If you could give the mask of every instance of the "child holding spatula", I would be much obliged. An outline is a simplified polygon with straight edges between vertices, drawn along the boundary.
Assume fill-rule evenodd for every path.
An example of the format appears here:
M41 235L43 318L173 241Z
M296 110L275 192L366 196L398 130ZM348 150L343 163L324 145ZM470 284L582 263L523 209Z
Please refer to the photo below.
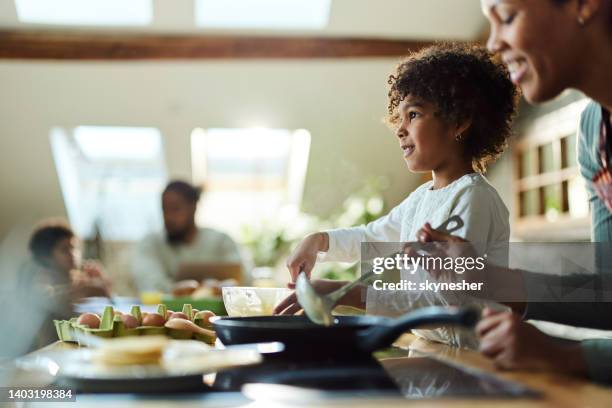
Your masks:
M501 259L507 256L507 245L509 238L509 212L497 192L482 175L487 165L501 154L511 133L511 123L516 110L518 92L511 82L506 68L481 47L459 44L438 44L412 54L401 62L389 79L388 123L393 127L408 168L412 172L431 172L432 180L420 186L385 216L366 225L315 233L303 239L288 259L287 264L293 283L302 270L309 276L320 254L320 260L354 262L359 260L361 242L416 242L416 234L426 221L437 227L451 216L458 215L464 224L455 234L478 244L478 253ZM360 290L354 290L342 299L341 304L363 307L371 314L394 315L434 303L455 304L443 297L413 292L380 292L369 286L364 306ZM473 333L447 327L417 332L430 339L461 347L475 347L477 343ZM294 294L276 306L276 313L290 314L300 309ZM312 283L320 293L329 293L347 282L316 280ZM463 302L453 296L452 302Z

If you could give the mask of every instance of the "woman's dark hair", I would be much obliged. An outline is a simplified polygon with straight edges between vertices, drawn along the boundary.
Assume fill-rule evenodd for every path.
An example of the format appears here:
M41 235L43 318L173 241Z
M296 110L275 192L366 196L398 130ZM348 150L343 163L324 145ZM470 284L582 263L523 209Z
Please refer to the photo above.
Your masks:
M63 223L54 221L52 222L47 222L37 227L34 231L29 242L29 249L34 259L40 262L44 262L44 260L50 256L53 250L60 241L64 239L70 239L75 236L74 232L66 225Z
M195 204L199 201L202 192L202 188L194 186L187 182L179 180L174 180L169 183L164 190L163 193L172 192L179 194L189 202Z
M399 122L398 106L408 95L421 99L434 105L440 118L447 122L456 124L471 120L471 125L463 134L466 157L470 157L476 170L483 172L489 162L494 161L503 151L511 134L511 124L516 113L519 91L511 82L508 70L501 61L497 60L482 46L457 43L440 43L411 54L399 63L395 71L389 78L390 89L387 121L394 126Z
M607 2L603 1L601 5L605 9L606 4L608 7L608 11L607 9L608 15L608 28L610 33L612 33L612 2ZM552 2L559 6L563 5L569 1L570 0L552 0Z

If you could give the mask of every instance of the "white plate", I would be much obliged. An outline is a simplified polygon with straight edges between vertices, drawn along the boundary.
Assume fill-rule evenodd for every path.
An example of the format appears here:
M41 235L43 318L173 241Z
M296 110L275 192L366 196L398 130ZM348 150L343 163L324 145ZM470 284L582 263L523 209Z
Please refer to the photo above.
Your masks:
M162 359L158 364L115 366L103 365L93 360L95 349L79 348L81 349L42 352L32 356L27 356L17 360L17 365L20 369L42 371L55 377L88 380L120 380L169 379L204 374L234 367L255 364L262 362L262 355L255 349L231 349L221 350L212 348L198 341L182 340L173 340L164 351Z

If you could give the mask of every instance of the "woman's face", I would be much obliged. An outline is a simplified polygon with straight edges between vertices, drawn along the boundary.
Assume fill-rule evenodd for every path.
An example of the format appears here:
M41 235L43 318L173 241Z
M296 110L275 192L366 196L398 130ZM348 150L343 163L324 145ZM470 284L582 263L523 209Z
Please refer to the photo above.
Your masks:
M53 249L50 255L50 264L55 269L68 273L72 270L77 268L77 265L79 256L79 252L77 248L77 240L74 238L65 238L60 240Z
M541 102L554 98L566 88L576 86L576 80L579 76L578 69L581 63L588 63L581 59L581 46L579 42L578 3L573 0L560 4L555 4L554 0L481 0L482 9L489 21L491 30L487 45L490 51L500 53L511 74L512 81L520 86L526 99L530 102Z
M460 146L455 139L455 135L452 128L436 115L436 110L433 104L412 97L408 95L400 104L398 108L398 126L396 133L404 159L410 171L419 172L431 171L441 167L446 161L455 159L461 155Z

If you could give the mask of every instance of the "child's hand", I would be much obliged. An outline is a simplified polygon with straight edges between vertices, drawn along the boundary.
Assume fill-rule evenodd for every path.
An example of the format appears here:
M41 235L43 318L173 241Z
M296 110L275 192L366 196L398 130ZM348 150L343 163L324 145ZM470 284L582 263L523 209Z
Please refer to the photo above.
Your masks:
M327 233L316 233L308 236L301 241L289 257L286 264L291 276L291 282L295 282L300 272L303 270L310 279L310 274L316 262L317 256L319 252L327 251L329 243Z
M112 286L112 281L105 272L102 264L96 261L92 260L86 260L83 264L81 269L83 273L89 281L97 285L105 287L110 293Z
M295 292L294 292L277 305L274 310L274 314L288 315L297 313L301 308L297 300ZM321 279L312 280L311 283L316 292L320 294L328 294L338 289L348 283L348 281L341 281ZM358 308L363 308L363 305L361 301L361 292L360 287L357 287L340 299L339 304L351 306Z
M102 265L100 262L93 260L85 260L82 265L81 269L85 275L89 278L95 279L96 278L106 280L107 278L106 274Z

